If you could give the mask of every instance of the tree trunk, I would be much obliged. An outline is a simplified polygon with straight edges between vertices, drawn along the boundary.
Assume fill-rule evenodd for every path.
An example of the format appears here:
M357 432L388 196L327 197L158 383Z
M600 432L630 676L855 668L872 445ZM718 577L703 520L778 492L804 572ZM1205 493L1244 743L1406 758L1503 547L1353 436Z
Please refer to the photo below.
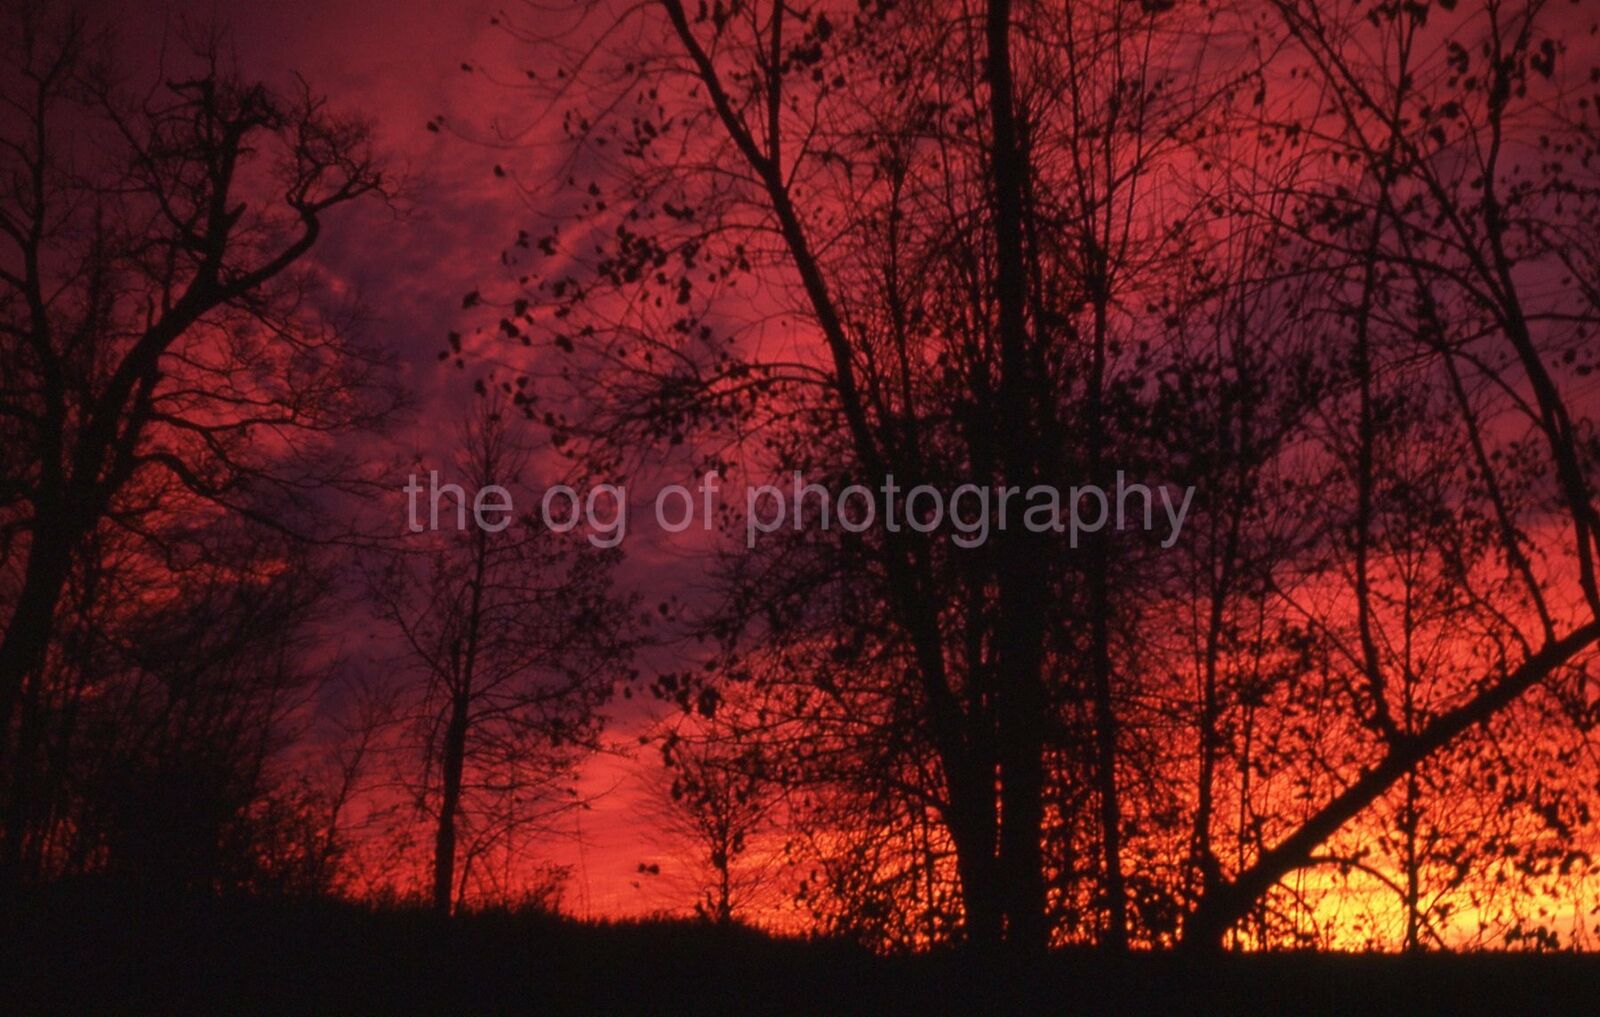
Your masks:
M26 818L31 803L37 718L30 716L30 682L35 686L46 661L60 597L71 570L73 537L56 519L53 525L41 523L32 537L23 585L0 645L0 772L4 773L5 808L0 836L0 883L10 884L21 880Z
M1038 535L1019 531L1006 534L1000 549L1001 589L998 726L1001 790L1000 875L1008 945L1022 952L1043 951L1049 943L1042 861L1043 755L1046 701L1042 677L1043 599L1049 596ZM1001 365L1001 457L1007 483L1027 488L1037 479L1034 416L1040 406L1040 382L1030 357L1027 306L1028 287L1023 242L1027 168L1017 121L1010 51L1010 1L991 0L985 16L996 261L995 286Z
M451 714L447 728L441 763L442 777L442 791L436 831L434 860L433 907L440 914L449 915L453 907L456 846L456 818L460 803L468 720L469 698L458 694L453 698Z
M58 520L40 519L31 537L24 580L14 611L0 640L0 737L7 738L21 700L25 679L42 667L48 648L59 600L71 569L73 537Z
M955 842L957 867L964 915L964 931L967 943L981 952L997 952L1004 941L1004 918L996 861L996 818L994 809L993 774L970 773L958 788L952 780L952 805L947 823Z
M1104 892L1106 900L1106 924L1103 945L1114 952L1127 948L1127 919L1126 886L1121 854L1121 816L1120 793L1116 769L1119 733L1112 693L1112 669L1109 646L1109 604L1103 550L1094 555L1091 579L1091 664L1096 736L1096 774L1102 833L1102 853Z
M1012 721L1002 729L1000 872L1008 945L1021 954L1045 951L1049 940L1043 867L1043 724L1044 702L1037 664L1031 672L1020 675L1010 693Z

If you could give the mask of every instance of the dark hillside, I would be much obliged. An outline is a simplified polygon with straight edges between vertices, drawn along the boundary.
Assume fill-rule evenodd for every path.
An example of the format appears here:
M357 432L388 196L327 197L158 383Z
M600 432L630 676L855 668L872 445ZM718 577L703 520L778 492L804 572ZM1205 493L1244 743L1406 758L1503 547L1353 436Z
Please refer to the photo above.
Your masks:
M480 912L447 922L426 911L369 909L326 901L192 900L177 906L124 895L63 892L19 906L7 919L3 974L11 1013L127 1014L960 1013L1464 1013L1543 1014L1600 1012L1600 958L1574 954L1428 954L1414 957L1340 954L1229 955L1200 963L1160 954L1113 959L1089 953L1059 953L1025 969L949 953L883 958L838 941L799 941L691 922L586 923L539 913Z

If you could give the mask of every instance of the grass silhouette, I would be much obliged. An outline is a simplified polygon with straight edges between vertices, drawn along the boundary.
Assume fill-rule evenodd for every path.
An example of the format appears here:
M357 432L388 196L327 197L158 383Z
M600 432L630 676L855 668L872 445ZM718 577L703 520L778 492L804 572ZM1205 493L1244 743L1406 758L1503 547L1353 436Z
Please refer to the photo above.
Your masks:
M1064 950L1035 961L987 960L956 951L880 958L847 941L778 938L737 926L670 920L587 922L536 911L483 911L446 920L424 909L376 908L322 899L161 897L83 884L59 887L7 906L3 974L9 1012L21 1014L649 1014L1330 1013L1562 1013L1599 1005L1600 957L1580 954L1256 954L1195 959L1162 954L1109 955Z

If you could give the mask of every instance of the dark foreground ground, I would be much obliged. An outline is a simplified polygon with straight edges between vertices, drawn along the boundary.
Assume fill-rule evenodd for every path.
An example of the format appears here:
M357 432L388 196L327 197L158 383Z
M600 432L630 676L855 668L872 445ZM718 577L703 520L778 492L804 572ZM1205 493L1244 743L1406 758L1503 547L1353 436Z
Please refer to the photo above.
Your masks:
M588 924L536 914L479 914L444 923L423 912L369 910L326 902L207 901L179 904L59 891L48 899L6 906L0 934L0 1012L23 1014L496 1014L593 1013L820 1014L1180 1013L1387 1014L1600 1014L1600 956L1483 954L1406 958L1354 955L1229 956L1202 963L1149 955L1114 960L1089 954L1059 954L1027 969L979 964L955 954L878 959L842 943L789 941L689 923Z

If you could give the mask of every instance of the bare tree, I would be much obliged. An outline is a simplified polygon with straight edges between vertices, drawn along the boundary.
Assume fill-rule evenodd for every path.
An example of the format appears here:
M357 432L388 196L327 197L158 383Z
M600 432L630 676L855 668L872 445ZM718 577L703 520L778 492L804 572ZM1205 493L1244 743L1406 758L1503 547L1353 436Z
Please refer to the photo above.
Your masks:
M183 510L234 512L267 526L295 528L294 509L330 483L362 476L330 444L335 435L379 424L395 402L383 385L383 356L353 338L319 294L306 262L335 208L388 192L363 122L339 116L306 87L284 96L229 71L215 42L205 41L143 90L117 71L111 39L76 12L58 14L30 4L8 7L0 134L0 434L0 558L8 575L0 650L0 736L12 798L29 797L29 760L12 746L36 738L15 725L39 690L67 585L88 544L107 526L119 528L160 555L159 521ZM16 831L6 831L8 854L15 855ZM175 491L172 504L149 500Z
M528 505L539 502L524 484L531 455L494 399L485 397L461 429L458 502L443 505L444 529L415 536L418 546L398 549L372 583L380 614L404 641L407 661L419 678L411 706L417 761L424 776L417 795L433 829L431 899L435 908L446 913L467 894L468 870L458 862L492 853L514 856L522 836L571 804L575 763L598 746L602 706L628 673L635 623L629 600L611 590L616 551L592 547L579 535L549 531ZM495 515L477 515L478 494L494 485L509 499ZM512 517L520 496L525 514Z

